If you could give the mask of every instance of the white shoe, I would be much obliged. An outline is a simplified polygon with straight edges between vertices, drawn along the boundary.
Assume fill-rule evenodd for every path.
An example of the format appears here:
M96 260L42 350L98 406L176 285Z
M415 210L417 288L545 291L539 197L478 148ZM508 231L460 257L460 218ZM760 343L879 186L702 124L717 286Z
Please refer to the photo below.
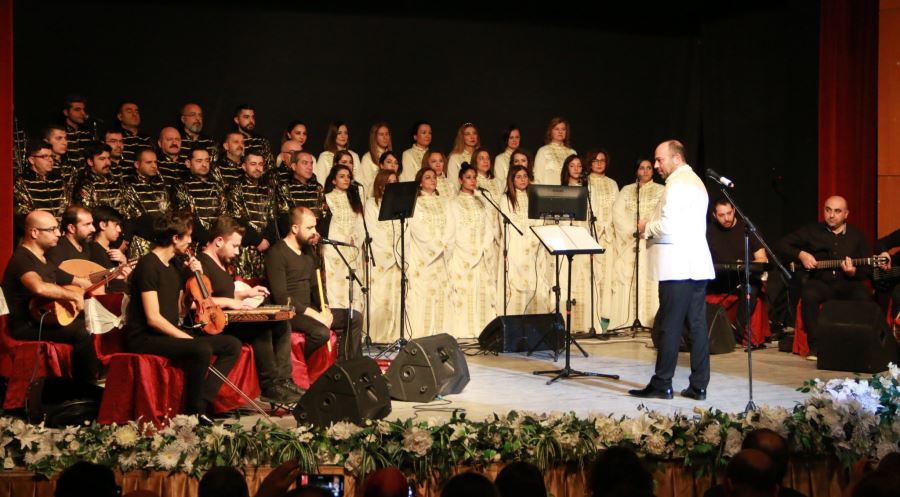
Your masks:
M817 361L817 356L815 355L810 354L805 357L806 360L811 361Z

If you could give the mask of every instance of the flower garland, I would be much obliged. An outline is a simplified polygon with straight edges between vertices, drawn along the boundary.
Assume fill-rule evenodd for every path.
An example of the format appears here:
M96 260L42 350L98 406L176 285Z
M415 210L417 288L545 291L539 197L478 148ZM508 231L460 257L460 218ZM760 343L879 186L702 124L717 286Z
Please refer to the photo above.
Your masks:
M236 425L199 426L196 417L177 415L163 428L132 422L122 425L91 424L55 430L13 418L0 418L0 460L4 469L23 467L38 474L51 475L82 459L126 470L154 470L198 475L214 465L247 466L272 465L296 458L305 472L314 472L319 465L342 465L350 474L359 475L387 465L397 466L421 482L449 475L458 466L480 467L499 462L528 460L544 469L565 464L585 465L607 446L628 445L651 460L683 460L685 465L702 471L723 465L739 449L745 433L756 428L769 428L786 437L795 453L808 456L835 456L846 465L864 456L877 458L898 450L900 427L898 368L891 363L888 375L828 381L808 380L799 390L811 395L792 409L762 407L745 415L698 409L691 415L666 415L645 409L636 418L607 416L580 418L573 413L554 415L513 412L484 421L471 421L460 415L445 423L434 420L365 421L361 426L340 421L324 429L303 425L289 430L260 422L248 430Z

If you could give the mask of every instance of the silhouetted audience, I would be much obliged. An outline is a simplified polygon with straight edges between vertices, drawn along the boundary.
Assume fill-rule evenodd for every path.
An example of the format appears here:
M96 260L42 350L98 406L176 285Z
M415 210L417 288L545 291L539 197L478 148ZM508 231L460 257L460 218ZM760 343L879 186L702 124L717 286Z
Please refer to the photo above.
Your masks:
M900 476L899 474L879 469L865 475L855 486L852 493L852 497L900 497Z
M501 497L547 497L547 492L542 472L533 464L526 462L513 462L505 466L496 477L494 483Z
M118 497L120 490L112 470L105 466L84 461L74 464L62 472L56 483L54 497L80 497L84 496L99 497Z
M742 449L728 463L725 474L725 480L723 485L726 497L774 497L778 495L779 488L774 460L760 449Z
M249 490L244 475L233 467L218 466L209 469L203 476L199 482L198 497L249 497Z
M387 467L375 471L367 476L363 488L363 497L407 497L409 494L409 483L404 473L395 467Z
M653 496L653 479L651 474L634 451L626 447L611 447L600 454L591 467L589 479L589 486L593 497L610 497L614 495L643 496L648 497Z
M297 488L283 495L283 497L332 497L335 495L329 489L321 487L306 485Z
M481 474L473 472L459 473L446 482L441 492L441 497L499 497L499 493L494 485L488 478Z
M773 430L763 428L750 431L745 437L742 443L742 449L757 449L767 454L774 464L776 481L779 486L778 497L805 497L803 494L791 488L782 485L787 472L789 456L789 448L786 440ZM723 497L725 493L722 485L715 485L705 492L704 497Z

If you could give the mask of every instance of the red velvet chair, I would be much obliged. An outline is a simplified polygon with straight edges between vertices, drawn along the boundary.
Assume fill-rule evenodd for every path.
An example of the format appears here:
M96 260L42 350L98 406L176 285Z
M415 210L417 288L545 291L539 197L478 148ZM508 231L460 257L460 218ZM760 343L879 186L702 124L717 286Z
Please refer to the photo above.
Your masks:
M307 363L304 355L305 333L294 330L291 334L291 350L292 376L295 383L301 388L307 390L337 359L337 336L332 329L329 342L314 352Z
M7 388L3 403L3 409L7 410L24 408L28 387L34 371L34 379L46 377L66 377L71 378L72 370L71 356L73 347L68 344L45 341L25 341L15 339L8 335L7 324L8 316L1 316L0 321L0 376L7 378Z
M771 330L768 318L767 306L764 298L758 297L751 318L751 340L754 346L764 343L766 338L771 335ZM737 321L737 313L738 307L741 303L736 295L714 294L706 295L706 302L710 304L719 304L724 307L730 323L735 326L735 329L739 329ZM740 342L746 346L746 337L742 335Z

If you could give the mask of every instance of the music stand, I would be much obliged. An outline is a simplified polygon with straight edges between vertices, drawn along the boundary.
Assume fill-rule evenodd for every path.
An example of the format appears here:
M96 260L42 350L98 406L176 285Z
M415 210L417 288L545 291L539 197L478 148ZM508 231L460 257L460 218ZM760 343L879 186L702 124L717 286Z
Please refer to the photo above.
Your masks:
M581 376L592 377L602 377L614 379L619 379L619 375L580 371L572 369L570 364L571 334L571 309L572 305L571 290L572 260L574 256L581 254L600 254L606 251L590 236L586 228L574 226L545 225L530 227L547 250L553 255L557 256L564 255L568 260L568 280L567 284L565 350L565 366L561 369L553 370L533 371L534 375L555 374L553 378L547 381L548 386L560 378L568 378Z
M413 216L416 204L418 192L418 186L415 182L398 182L386 184L384 194L379 212L378 221L385 221L400 220L401 257L400 270L401 274L400 297L400 333L399 338L389 345L375 357L379 358L386 355L394 350L398 351L408 343L404 332L406 313L405 305L406 301L406 289L407 283L405 257L405 220Z

